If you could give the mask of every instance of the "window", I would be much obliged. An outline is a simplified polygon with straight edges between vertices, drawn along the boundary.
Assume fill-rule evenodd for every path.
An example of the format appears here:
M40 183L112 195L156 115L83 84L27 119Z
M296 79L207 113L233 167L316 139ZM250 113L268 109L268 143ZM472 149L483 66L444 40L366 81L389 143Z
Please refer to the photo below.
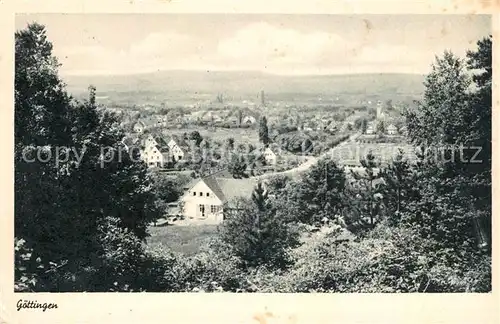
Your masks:
M219 206L215 205L211 205L211 213L213 214L218 212L219 210Z
M201 192L198 194L201 196L203 196L203 193Z
M210 196L209 192L207 192L206 195L207 197Z
M196 196L196 192L193 192L193 196Z

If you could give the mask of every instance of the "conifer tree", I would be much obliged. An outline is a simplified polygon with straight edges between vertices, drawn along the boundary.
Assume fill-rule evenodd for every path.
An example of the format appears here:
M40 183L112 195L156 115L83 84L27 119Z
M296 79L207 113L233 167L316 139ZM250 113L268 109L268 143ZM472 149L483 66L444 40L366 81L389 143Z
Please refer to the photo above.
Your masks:
M253 193L250 201L242 201L239 208L235 210L231 210L223 225L221 232L221 239L230 246L234 254L238 256L244 263L246 267L253 267L264 266L272 268L283 268L287 266L290 261L288 253L289 249L297 246L298 242L297 233L286 224L282 218L277 215L276 210L269 202L267 192L263 185L259 183Z
M354 212L346 217L346 223L350 225L361 229L366 228L373 228L380 219L383 205L382 204L382 187L380 182L381 176L379 171L380 165L371 151L367 153L366 157L360 160L363 171L359 172L352 170L351 174L354 180L352 188L350 193L352 198Z
M267 123L267 119L264 115L260 120L259 127L259 138L260 142L266 145L269 143L269 136Z

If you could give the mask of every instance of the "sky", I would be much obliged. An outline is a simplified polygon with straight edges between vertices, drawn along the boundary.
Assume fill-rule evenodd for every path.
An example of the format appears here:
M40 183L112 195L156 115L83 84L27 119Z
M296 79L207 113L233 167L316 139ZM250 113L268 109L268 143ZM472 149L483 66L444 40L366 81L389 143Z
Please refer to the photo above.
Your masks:
M38 22L46 26L48 38L54 45L54 53L62 64L59 72L63 75L102 75L133 74L169 70L238 70L247 70L286 75L343 74L366 73L404 73L427 74L436 55L440 55L447 49L462 57L468 49L474 49L477 40L492 33L490 16L479 15L323 15L177 14L31 14L16 16L16 29L24 29L29 22Z

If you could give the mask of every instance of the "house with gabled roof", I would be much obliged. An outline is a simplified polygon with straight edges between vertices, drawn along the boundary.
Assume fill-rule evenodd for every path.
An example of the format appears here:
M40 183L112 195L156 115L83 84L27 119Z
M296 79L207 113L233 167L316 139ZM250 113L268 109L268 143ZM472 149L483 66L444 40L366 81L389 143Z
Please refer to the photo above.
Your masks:
M137 121L133 126L133 128L134 132L139 133L143 133L146 128L146 125L141 121Z
M248 115L244 117L242 121L243 124L250 125L255 124L257 121L255 117L251 115Z
M172 161L171 158L170 152L167 146L153 145L148 145L141 153L141 157L148 167L152 168L155 167L161 168L165 168L168 163Z
M169 147L168 146L168 144L165 139L161 136L150 134L146 137L146 138L143 143L144 147L153 146Z
M189 150L189 144L182 138L178 136L174 135L173 135L169 137L171 138L170 139L167 144L167 145L170 151L171 155L173 161L178 161L183 159L186 157Z
M370 135L375 134L376 130L376 126L374 122L369 122L371 123L368 123L365 133L365 134Z
M262 154L266 162L266 164L271 165L275 165L277 162L278 157L276 153L269 147L266 147Z
M387 134L390 135L396 135L398 131L396 126L395 126L392 124L390 124L386 129Z
M224 208L237 208L238 198L244 198L249 199L257 185L257 181L255 178L237 179L216 177L215 174L195 180L189 184L189 188L181 199L182 209L183 216L189 219L200 220L205 220L218 223L224 221Z

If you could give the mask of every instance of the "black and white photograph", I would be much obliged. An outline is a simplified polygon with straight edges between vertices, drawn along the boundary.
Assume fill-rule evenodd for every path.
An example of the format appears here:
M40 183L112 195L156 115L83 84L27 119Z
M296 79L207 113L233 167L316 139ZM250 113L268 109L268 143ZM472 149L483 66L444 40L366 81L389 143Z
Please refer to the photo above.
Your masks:
M492 291L492 24L491 15L378 14L300 14L90 13L19 13L15 14L14 55L14 289L16 293L65 292L221 293L487 293ZM25 307L42 307L34 302Z

